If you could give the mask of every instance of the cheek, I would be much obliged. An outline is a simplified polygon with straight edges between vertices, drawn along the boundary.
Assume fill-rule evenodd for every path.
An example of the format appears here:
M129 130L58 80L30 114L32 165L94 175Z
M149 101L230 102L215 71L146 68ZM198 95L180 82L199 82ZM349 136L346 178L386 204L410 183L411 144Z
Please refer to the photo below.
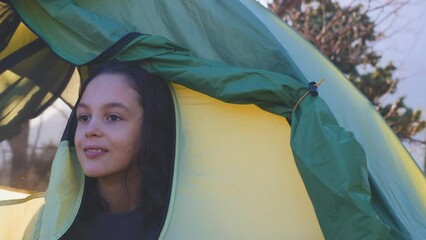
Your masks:
M128 134L127 139L123 139L123 141L121 141L122 145L121 150L122 148L124 152L125 150L124 154L132 155L137 154L139 149L140 149L140 141L138 137L139 136L131 136L131 138L130 139Z
M123 143L122 148L124 152L122 153L125 154L132 158L135 158L139 152L139 150L141 147L140 133L140 129L134 129L133 131L129 132L128 133L126 136L123 136L123 140L119 142Z
M74 140L74 144L77 149L79 147L84 135L82 135L82 131L81 127L77 126L75 133Z

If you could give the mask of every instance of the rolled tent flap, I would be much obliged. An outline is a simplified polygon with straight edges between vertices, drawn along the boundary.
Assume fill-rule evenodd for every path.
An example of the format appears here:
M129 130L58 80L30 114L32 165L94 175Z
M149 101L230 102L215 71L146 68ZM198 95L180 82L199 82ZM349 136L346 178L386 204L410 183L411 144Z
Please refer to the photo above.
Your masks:
M369 238L378 239L407 238L420 239L425 233L424 221L426 217L425 196L426 189L417 186L424 186L425 181L419 169L413 170L412 163L404 163L410 171L398 172L393 166L404 153L397 153L390 158L389 174L378 174L376 167L382 156L372 152L365 135L367 131L348 123L344 116L348 110L336 107L333 101L356 102L355 114L362 107L370 109L360 122L373 119L375 128L387 132L382 138L394 138L372 112L372 107L364 100L360 100L355 90L335 81L345 81L328 62L308 45L262 7L251 1L153 1L136 1L123 3L115 1L28 1L18 0L12 2L26 24L42 38L57 55L72 63L79 65L101 61L112 58L129 61L139 61L140 65L149 71L160 75L168 81L182 85L229 103L254 104L265 110L291 119L291 146L298 169L308 192L323 234L328 239L358 239ZM332 83L333 91L320 91L320 96L305 95L308 91L308 80L317 81L325 76L326 84ZM393 175L409 190L400 190L383 182L383 176ZM303 58L327 69L310 71L300 62ZM393 140L392 145L386 144L376 151L390 151L393 146L402 147L399 142ZM310 55L299 56L293 51L305 48ZM339 90L350 92L350 100L340 95ZM333 99L332 94L337 94L341 99ZM289 38L276 38L280 34ZM129 34L136 36L128 40ZM354 129L353 133L344 129ZM368 170L371 165L375 171ZM405 196L402 191L409 191Z

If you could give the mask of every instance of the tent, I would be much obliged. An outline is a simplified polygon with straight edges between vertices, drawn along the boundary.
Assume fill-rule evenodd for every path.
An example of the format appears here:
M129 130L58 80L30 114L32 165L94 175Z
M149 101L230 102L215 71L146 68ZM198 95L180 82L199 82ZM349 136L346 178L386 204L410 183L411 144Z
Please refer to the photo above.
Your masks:
M172 83L177 110L177 147L173 185L167 217L160 237L166 239L319 239L420 239L426 235L426 179L408 153L371 104L321 53L257 2L249 0L217 1L153 0L119 2L115 1L30 1L17 0L2 4L1 53L0 58L2 90L0 97L2 134L37 114L55 98L66 99L71 72L76 65L84 77L86 65L97 64L113 58L138 62L140 66ZM72 221L73 214L60 214L78 207L77 199L60 201L53 196L60 193L63 182L71 180L80 183L81 173L76 166L70 165L70 175L51 175L45 209L62 216L41 237L48 239L60 237ZM2 201L0 211L1 235L21 237L29 222L44 200L36 194L24 199ZM54 59L48 67L59 71L48 71L40 65L40 60L26 61L19 57L25 47L38 42ZM22 85L27 88L46 89L38 102L34 100L39 91L27 91L30 95L19 95ZM66 164L59 161L61 155L73 153L58 151L51 171ZM20 32L29 37L13 37ZM40 74L59 74L49 78ZM326 80L319 86L310 82L318 82ZM10 219L20 218L20 224ZM35 35L23 26L21 20ZM53 68L53 63L63 67ZM43 221L49 222L49 215Z

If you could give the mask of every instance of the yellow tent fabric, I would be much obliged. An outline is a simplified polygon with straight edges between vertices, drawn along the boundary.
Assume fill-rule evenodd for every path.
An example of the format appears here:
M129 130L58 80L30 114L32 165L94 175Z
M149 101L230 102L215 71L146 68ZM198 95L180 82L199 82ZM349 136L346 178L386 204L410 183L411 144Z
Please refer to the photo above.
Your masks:
M285 119L263 111L253 105L244 106L224 103L180 86L175 86L180 117L177 138L176 178L174 182L174 190L167 223L162 235L166 239L321 239L322 235L313 208L293 159L289 144L290 128ZM251 229L247 226L259 226Z
M45 194L36 194L30 195L26 193L17 192L16 190L0 188L0 217L0 239L8 239L12 240L17 239L23 239L24 233L32 219L42 206L44 203L44 198L41 197Z

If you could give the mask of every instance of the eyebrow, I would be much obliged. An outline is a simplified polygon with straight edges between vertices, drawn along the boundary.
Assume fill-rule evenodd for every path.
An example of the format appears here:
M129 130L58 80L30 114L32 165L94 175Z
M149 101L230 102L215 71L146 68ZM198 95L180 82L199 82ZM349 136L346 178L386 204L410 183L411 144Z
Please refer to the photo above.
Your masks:
M131 111L128 107L123 104L119 102L111 102L102 106L102 108L120 108L128 112L132 112ZM77 107L78 108L83 108L90 109L90 108L87 104L83 103L79 103Z

